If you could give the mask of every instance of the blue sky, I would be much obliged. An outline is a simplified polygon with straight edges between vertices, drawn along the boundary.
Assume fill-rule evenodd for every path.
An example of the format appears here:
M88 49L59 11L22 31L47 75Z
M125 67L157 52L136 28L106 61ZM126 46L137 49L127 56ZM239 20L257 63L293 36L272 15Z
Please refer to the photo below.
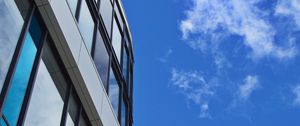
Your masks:
M268 125L277 126L300 126L300 81L299 77L300 71L299 45L300 37L300 0L294 0L123 0L124 5L132 33L135 52L134 107L134 126L218 126L222 125L229 126L264 126Z

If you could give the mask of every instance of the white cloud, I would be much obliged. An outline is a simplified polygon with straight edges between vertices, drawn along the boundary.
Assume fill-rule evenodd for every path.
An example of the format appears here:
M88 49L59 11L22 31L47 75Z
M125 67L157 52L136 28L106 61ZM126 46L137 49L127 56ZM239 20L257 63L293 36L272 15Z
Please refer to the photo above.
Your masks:
M162 57L158 58L159 61L163 63L166 63L167 62L169 57L173 52L173 51L170 47L167 51Z
M211 118L211 116L209 112L209 105L206 103L205 103L201 105L201 112L199 116L201 118Z
M244 45L252 49L251 58L256 59L269 56L279 59L286 59L293 58L297 54L297 50L294 44L288 44L284 46L280 46L275 44L275 40L276 31L270 23L261 16L265 13L256 7L256 3L260 1L256 0L225 0L192 0L193 4L191 8L186 11L186 19L182 20L180 27L183 35L183 39L190 42L195 47L205 47L201 40L197 41L194 40L195 36L203 36L196 39L206 39L209 35L212 39L216 35L220 34L221 30L221 34L238 35L244 38ZM207 40L211 43L221 40L215 39L213 40Z
M245 79L244 82L244 84L240 85L239 88L238 95L241 100L247 100L249 98L253 91L257 89L259 85L259 81L257 76L248 75Z
M211 79L211 80L207 82L200 72L196 71L180 71L176 69L173 69L171 73L172 75L171 82L172 86L173 86L179 89L179 91L183 93L187 99L188 101L192 101L194 104L199 105L201 111L199 117L202 118L211 118L210 114L209 113L209 99L215 95L215 88L217 85L217 80L215 79Z
M292 16L292 17L297 25L298 25L299 28L300 26L300 1L298 0L279 0L275 10L275 15L279 15Z
M300 85L298 85L294 88L293 89L292 91L295 97L294 96L293 104L297 106L300 106Z

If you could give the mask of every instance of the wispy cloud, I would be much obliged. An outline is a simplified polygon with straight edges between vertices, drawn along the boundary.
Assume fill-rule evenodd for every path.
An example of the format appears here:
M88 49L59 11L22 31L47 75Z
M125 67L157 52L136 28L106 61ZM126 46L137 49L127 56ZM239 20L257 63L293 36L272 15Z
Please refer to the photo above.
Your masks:
M294 93L294 97L293 104L296 106L300 106L300 85L298 85L292 89L293 95Z
M251 57L254 59L259 59L263 57L273 57L279 59L288 59L292 58L297 54L297 50L294 43L289 43L282 46L275 44L275 39L276 31L273 27L268 20L264 19L263 15L265 15L256 5L260 0L249 0L245 1L241 0L191 0L193 4L186 12L186 19L182 20L180 26L184 40L188 41L193 47L197 47L204 48L206 44L203 44L201 39L206 40L207 37L212 38L219 34L237 35L244 38L244 45L248 47L252 50ZM216 42L209 39L210 44ZM220 41L219 39L216 40Z
M240 99L244 101L248 99L251 95L253 91L257 89L259 86L259 81L257 76L249 75L244 79L244 83L241 85L239 87L238 95Z
M166 63L167 62L169 57L173 52L173 51L170 47L167 51L162 57L158 58L159 61L163 63Z
M300 1L298 0L279 0L275 10L275 13L276 15L291 16L295 22L298 27L300 28Z
M184 94L188 101L192 101L194 104L198 105L201 110L199 117L202 118L211 118L209 111L209 99L215 95L215 87L217 87L217 80L213 79L207 82L200 72L196 71L181 71L174 68L171 73L172 74L171 81L171 85L179 89L179 91L183 94Z

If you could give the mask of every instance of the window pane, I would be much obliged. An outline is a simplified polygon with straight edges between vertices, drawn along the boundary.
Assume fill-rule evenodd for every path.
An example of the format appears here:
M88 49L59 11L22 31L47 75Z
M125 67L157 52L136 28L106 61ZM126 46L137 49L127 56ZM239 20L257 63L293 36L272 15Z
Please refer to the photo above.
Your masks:
M0 91L1 91L3 84L5 78L16 46L22 28L23 22L24 22L16 5L14 1L12 0L0 0L0 16L1 14L0 23L0 72Z
M67 0L68 4L73 15L75 18L76 11L78 0Z
M32 94L32 98L31 98L29 106L27 115L25 121L25 126L56 126L60 125L60 124L63 108L64 103L46 67L43 61L41 61L36 78L36 80Z
M118 116L118 112L119 98L119 86L114 73L112 69L110 69L110 73L109 88L109 97L113 108L117 116Z
M111 25L113 10L111 2L108 0L101 0L100 3L100 13L102 18L108 34L109 34L110 37L111 31Z
M124 102L125 102L123 98L122 102L122 106L121 117L121 126L126 126L126 111L127 107L126 107Z
M37 50L35 45L29 33L26 34L25 42L23 48L21 52L20 58L16 68L16 72L15 73L12 80L9 92L8 91L7 99L4 105L3 112L10 124L11 125L16 125L21 108L23 100L27 87L32 68L36 54Z
M107 88L108 71L109 69L109 55L105 46L105 44L103 40L99 31L97 31L97 37L95 47L95 53L94 58L96 67L103 83L105 88Z
M74 122L72 123L76 122L76 118L78 113L79 113L79 104L78 102L79 100L74 93L75 92L71 93L69 100L68 111L68 115L70 115L71 119L70 121Z
M28 83L31 73L33 65L36 55L37 51L37 47L35 46L39 45L39 43L41 39L42 29L41 31L40 26L38 20L36 16L33 16L29 29L30 33L27 32L25 38L23 48L22 48L18 63L17 64L16 69L11 82L10 89L8 92L6 100L4 104L3 111L4 116L5 116L10 124L11 125L16 125L21 108L25 95Z
M90 126L89 119L88 121L86 115L83 111L80 116L79 122L78 126Z
M87 4L85 0L82 0L81 8L79 17L78 21L79 25L79 28L83 37L85 44L89 52L91 52L93 38L94 28L94 24L95 26L93 19L89 10Z
M121 48L121 44L122 38L120 31L117 24L116 20L114 20L113 25L113 32L112 45L114 49L116 55L119 62L120 63Z
M74 126L74 122L71 117L69 113L67 114L66 125L64 126Z
M123 51L123 75L127 86L128 86L127 75L127 69L128 63L127 65L128 59L127 50L126 45Z
M124 26L123 20L121 16L121 11L117 5L115 5L115 9L116 15L118 19L118 21L120 24L120 28L123 29L123 24Z

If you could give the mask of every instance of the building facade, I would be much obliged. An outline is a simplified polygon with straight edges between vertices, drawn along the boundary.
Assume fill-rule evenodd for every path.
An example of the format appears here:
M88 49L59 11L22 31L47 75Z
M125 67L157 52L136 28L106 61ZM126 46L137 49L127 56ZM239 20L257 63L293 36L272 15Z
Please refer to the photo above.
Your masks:
M0 125L3 126L114 126L132 126L133 122L132 106L133 100L133 70L134 58L131 34L122 5L121 0L0 0L0 92Z

